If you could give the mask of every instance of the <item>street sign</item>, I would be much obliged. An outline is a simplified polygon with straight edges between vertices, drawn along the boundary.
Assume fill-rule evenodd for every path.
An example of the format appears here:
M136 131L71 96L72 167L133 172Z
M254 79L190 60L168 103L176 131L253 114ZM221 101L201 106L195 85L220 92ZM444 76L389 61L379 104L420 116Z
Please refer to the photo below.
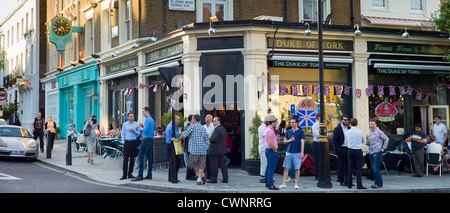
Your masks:
M0 101L5 101L6 100L8 96L7 92L3 89L0 89Z

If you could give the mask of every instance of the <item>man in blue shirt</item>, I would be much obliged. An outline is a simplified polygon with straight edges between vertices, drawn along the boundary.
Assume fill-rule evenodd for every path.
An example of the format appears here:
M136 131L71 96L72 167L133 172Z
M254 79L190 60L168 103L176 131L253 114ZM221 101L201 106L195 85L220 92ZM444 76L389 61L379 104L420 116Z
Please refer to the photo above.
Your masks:
M284 141L285 144L288 144L286 152L286 156L283 165L284 169L283 176L283 183L278 188L286 188L286 180L288 176L289 169L293 166L295 170L295 184L294 188L298 190L298 182L300 174L300 170L301 160L304 155L304 148L305 134L302 129L298 127L299 123L299 118L291 118L291 125L292 129L287 130Z
M138 176L133 180L131 181L139 181L144 179L143 177L144 163L144 156L146 156L148 161L148 168L147 175L145 179L152 179L153 157L153 141L155 129L155 123L150 114L150 106L149 108L148 106L143 108L142 113L145 118L144 124L142 125L141 123L141 130L143 134L143 140L140 146L139 151L138 157L139 169Z
M136 149L137 145L137 138L136 136L140 134L140 130L136 122L134 122L134 114L133 112L129 112L127 117L128 121L124 123L123 122L121 137L122 135L123 151L123 176L119 179L122 180L127 178L135 178L132 174L134 166L134 162ZM128 167L128 163L129 161L129 165Z
M180 122L180 117L177 115L175 115L175 126L174 128L172 123L173 122L170 122L166 129L165 133L166 139L166 143L168 144L167 148L168 154L169 155L171 159L169 165L168 181L173 183L177 183L179 181L177 177L178 177L178 170L180 166L180 161L179 156L175 154L174 144L172 142L171 144L172 133L173 129L175 129L175 138L178 138L179 136L177 129L177 127Z

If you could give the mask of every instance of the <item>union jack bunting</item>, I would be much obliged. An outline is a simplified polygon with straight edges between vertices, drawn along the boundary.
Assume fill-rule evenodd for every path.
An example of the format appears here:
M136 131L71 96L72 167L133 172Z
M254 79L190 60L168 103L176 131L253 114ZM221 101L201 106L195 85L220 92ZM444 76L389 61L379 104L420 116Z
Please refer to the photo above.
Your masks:
M319 85L313 85L313 94L315 95L319 95Z
M408 86L406 93L408 95L412 95L412 90L411 86Z
M432 93L427 93L427 94L424 99L424 100L428 100L431 94Z
M140 89L143 89L145 87L144 84L140 83L139 86Z
M147 88L149 89L154 85L147 84Z
M373 85L369 85L368 89L367 87L366 90L366 95L369 96L373 95Z
M287 89L286 85L280 85L280 95L286 95L287 91Z
M274 94L275 92L275 85L273 84L269 84L268 90L268 94Z
M330 86L324 86L324 94L325 96L329 96L330 94Z
M356 97L357 98L361 98L361 89L356 89L355 93Z
M405 87L403 86L399 86L400 94L401 95L405 95L406 93Z
M396 95L395 88L394 86L390 86L389 89L389 95L391 96L395 96Z
M384 86L377 86L377 95L382 96L384 95Z
M446 85L446 88L449 89L450 89L450 85Z
M350 93L350 87L347 85L345 85L344 88L344 93L345 95L349 95Z
M335 94L339 96L343 95L342 94L342 90L340 86L338 85L336 85L335 88Z
M310 92L310 90L309 85L305 84L307 85L303 85L303 90L304 94L309 94Z
M292 85L291 88L291 94L294 95L299 95L299 88L298 87L300 86L296 85Z
M421 100L422 93L417 91L415 98L417 100Z

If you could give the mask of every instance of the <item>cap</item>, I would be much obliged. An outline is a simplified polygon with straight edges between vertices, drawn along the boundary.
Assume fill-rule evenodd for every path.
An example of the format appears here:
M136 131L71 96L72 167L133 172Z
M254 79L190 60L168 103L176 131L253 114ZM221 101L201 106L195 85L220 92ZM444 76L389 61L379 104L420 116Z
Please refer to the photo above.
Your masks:
M273 115L269 115L265 117L264 121L275 121L278 119Z

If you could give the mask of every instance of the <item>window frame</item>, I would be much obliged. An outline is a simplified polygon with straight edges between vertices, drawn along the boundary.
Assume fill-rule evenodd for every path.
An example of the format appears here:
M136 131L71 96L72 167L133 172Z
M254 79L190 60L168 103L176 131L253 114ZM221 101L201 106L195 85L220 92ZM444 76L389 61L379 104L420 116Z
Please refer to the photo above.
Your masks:
M305 0L298 0L299 10L299 21L300 23L305 22L304 18L304 11L303 13L304 4L303 4ZM325 9L325 13L323 15L323 20L321 21L325 21L327 16L331 13L331 0L323 0L321 1L326 3L325 4L326 8L323 9ZM306 21L308 22L312 22L314 23L318 21L316 20L312 21L308 20ZM316 2L316 0L306 0L309 1Z
M196 21L201 23L202 21L203 23L203 3L210 3L213 5L211 6L215 11L215 3L222 3L223 1L224 7L224 16L223 20L226 21L232 21L233 19L233 0L225 0L221 1L217 0L197 0L196 3Z

